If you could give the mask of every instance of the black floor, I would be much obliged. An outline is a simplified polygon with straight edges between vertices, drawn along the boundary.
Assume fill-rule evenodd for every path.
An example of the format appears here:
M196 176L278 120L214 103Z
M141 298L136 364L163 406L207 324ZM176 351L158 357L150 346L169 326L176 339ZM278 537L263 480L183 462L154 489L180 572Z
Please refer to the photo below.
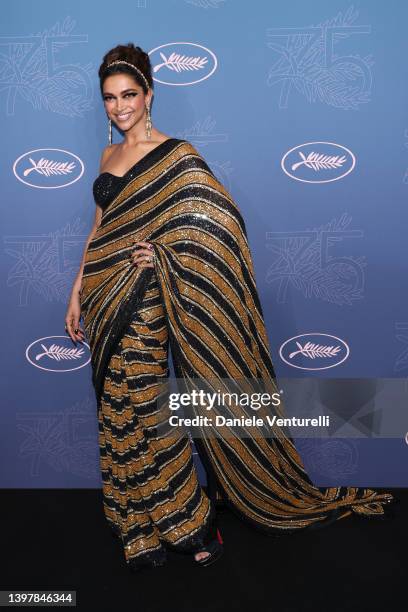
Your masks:
M384 521L353 516L341 520L322 530L277 537L268 537L250 528L229 511L220 512L219 517L225 548L224 556L213 565L205 568L195 566L190 556L171 553L166 566L136 574L130 572L125 562L120 541L113 538L103 516L101 490L8 490L0 490L2 529L1 590L77 590L77 609L90 612L94 610L145 612L212 612L259 611L286 612L383 611L398 612L407 609L406 587L407 579L407 531L408 489L389 489L399 501L394 507L395 516Z

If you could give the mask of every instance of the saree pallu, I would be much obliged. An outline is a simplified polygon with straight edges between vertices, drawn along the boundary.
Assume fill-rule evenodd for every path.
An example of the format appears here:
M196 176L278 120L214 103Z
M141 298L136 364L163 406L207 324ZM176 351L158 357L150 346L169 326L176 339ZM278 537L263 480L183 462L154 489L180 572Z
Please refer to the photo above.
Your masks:
M167 330L176 374L191 389L193 380L212 380L214 389L226 379L262 380L270 393L277 390L263 314L257 290L245 224L237 205L197 151L188 141L172 138L163 142L138 162L122 177L104 176L115 185L104 209L101 224L89 245L85 261L81 299L84 326L91 348L92 377L99 409L115 365L112 359L123 353L122 337L145 307L153 277L157 282L158 298ZM270 533L292 532L325 520L332 510L342 509L339 518L354 513L367 516L384 515L384 505L393 500L392 495L364 488L344 487L317 488L308 477L293 441L286 430L274 426L269 432L252 430L247 436L216 435L207 437L204 430L196 444L201 459L227 505L249 523ZM129 264L129 254L134 240L151 242L155 255L154 269L139 269ZM154 374L149 387L157 409L158 397L154 397ZM115 410L115 405L106 394L106 410ZM140 409L137 401L128 409L138 416ZM277 416L285 415L282 406Z

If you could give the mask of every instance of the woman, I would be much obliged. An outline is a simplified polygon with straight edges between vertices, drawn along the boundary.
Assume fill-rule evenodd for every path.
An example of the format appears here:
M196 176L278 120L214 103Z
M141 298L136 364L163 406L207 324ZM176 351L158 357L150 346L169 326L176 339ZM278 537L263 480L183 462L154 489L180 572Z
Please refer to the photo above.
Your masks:
M82 314L92 356L92 377L97 400L104 511L109 525L122 538L126 560L133 569L164 564L167 548L194 553L195 562L205 566L221 556L223 542L215 524L215 501L216 495L252 525L270 534L293 532L302 528L315 528L354 513L363 516L381 516L393 496L368 489L337 487L320 490L308 477L289 434L280 428L247 428L241 436L222 426L215 435L208 435L208 429L198 428L197 449L207 472L209 488L206 494L200 486L194 467L189 438L180 427L169 427L169 407L163 387L168 377L168 349L170 344L177 377L190 392L200 379L214 391L228 381L244 388L277 391L262 311L257 291L244 221L234 201L193 146L185 140L168 137L151 125L150 110L153 88L149 55L130 44L116 47L106 54L99 70L101 91L107 116L125 134L123 143L107 147L102 154L100 172L94 183L95 222L87 242L66 315L66 330L75 343L86 336L78 324ZM239 415L238 406L227 407L228 414ZM196 414L205 414L204 406L194 408Z

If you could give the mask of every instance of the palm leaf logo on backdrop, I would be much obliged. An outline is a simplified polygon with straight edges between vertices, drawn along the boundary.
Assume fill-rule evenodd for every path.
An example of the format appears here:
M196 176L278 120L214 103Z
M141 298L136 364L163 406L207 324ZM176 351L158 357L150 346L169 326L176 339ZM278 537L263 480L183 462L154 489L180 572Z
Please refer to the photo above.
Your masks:
M57 361L77 359L82 357L84 352L84 348L71 348L58 345L54 343L48 348L43 344L41 342L41 346L43 349L44 353L38 353L35 358L37 361L43 357L47 356L49 358Z
M163 66L171 70L177 72L196 70L199 70L204 67L208 60L206 57L190 56L182 55L174 52L170 54L168 59L162 51L160 55L163 60L162 64L157 64L153 66L153 72L158 72Z
M306 357L313 359L318 358L323 358L334 357L341 350L341 346L325 345L318 344L308 341L302 346L300 342L296 341L296 344L299 350L294 351L289 354L289 358L292 359L296 355L301 354Z
M294 171L303 164L308 168L318 171L324 169L328 169L341 168L348 159L344 156L333 156L311 152L306 156L305 156L303 152L299 151L299 156L301 157L301 161L296 163L291 166L291 169Z
M58 174L63 175L71 173L75 168L75 162L58 162L42 158L36 163L30 156L28 160L32 163L32 167L24 170L23 175L28 176L32 171L36 171L36 172L45 176L49 176L53 174Z

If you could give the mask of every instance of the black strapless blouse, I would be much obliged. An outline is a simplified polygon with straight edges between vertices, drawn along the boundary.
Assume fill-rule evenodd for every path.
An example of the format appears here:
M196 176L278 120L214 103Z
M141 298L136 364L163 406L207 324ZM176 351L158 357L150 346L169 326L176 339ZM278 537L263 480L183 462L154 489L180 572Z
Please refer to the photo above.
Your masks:
M160 149L165 149L170 146L172 142L185 142L184 140L172 137L162 142L146 154L139 160L122 176L114 175L108 172L101 173L95 180L93 184L93 193L95 201L103 210L110 204L123 187L126 181L127 183L136 176L140 170L144 168L154 156L160 154Z
M96 203L104 210L119 192L122 187L122 182L125 177L121 177L105 172L96 178L93 184L93 195ZM128 179L128 175L126 175L126 179Z

